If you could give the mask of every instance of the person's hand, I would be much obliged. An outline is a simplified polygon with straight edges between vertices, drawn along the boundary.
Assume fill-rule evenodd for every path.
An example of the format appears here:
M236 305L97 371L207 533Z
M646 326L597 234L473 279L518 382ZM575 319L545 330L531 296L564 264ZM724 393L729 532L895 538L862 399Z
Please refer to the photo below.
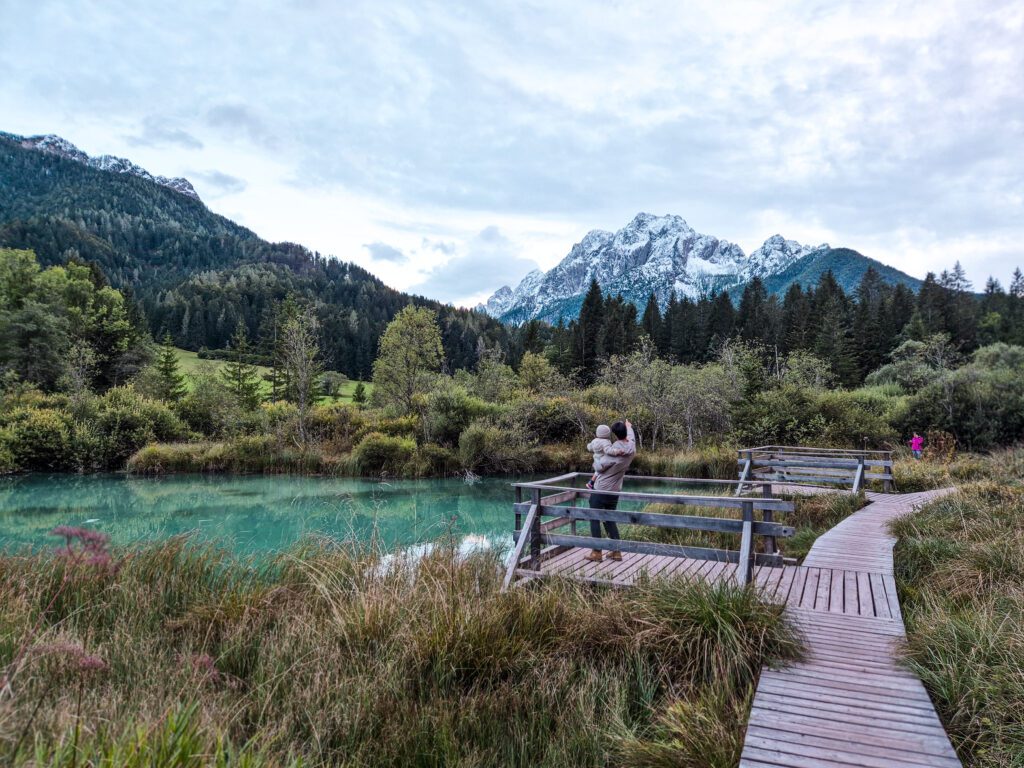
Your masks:
M628 420L625 420L625 424L628 428L632 428L633 426L630 420L626 419Z

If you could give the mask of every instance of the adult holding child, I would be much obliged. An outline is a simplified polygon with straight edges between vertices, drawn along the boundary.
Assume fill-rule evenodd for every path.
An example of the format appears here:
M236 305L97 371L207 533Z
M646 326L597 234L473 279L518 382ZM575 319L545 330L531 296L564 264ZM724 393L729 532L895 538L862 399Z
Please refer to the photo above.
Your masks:
M635 435L631 421L616 421L610 428L610 444L603 447L602 451L594 454L594 466L593 491L588 503L591 509L608 510L616 510L618 503L618 496L613 494L622 491L624 478L636 454ZM608 538L619 541L620 537L616 522L605 521L604 525ZM591 521L591 538L602 538L601 521ZM601 562L603 558L602 551L594 548L584 559L594 562ZM613 560L622 560L621 551L610 551L609 558Z

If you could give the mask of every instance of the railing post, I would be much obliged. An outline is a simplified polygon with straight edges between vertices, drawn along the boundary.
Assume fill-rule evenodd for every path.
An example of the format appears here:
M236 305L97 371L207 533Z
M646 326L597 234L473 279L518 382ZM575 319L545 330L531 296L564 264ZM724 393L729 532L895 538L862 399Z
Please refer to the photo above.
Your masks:
M522 516L517 510L515 513L515 524L514 531L521 531L522 525ZM518 504L522 502L522 498L523 496L521 487L516 486L514 491L515 495L515 503Z
M768 554L778 554L777 541L775 536L765 536L765 549ZM774 522L773 510L765 508L762 512L762 519L766 522ZM771 498L771 493L772 489L770 483L766 483L762 485L762 496L765 498Z
M858 465L855 472L855 476L852 490L854 494L858 493L863 482L865 470L865 459L862 454L858 459Z
M742 513L743 525L739 558L737 568L740 584L744 586L752 583L754 571L753 530L753 501L744 501L742 505Z
M540 570L540 564L539 559L541 548L541 513L540 490L536 488L531 489L531 504L537 508L537 513L533 518L530 533L530 541L531 561L535 566L536 570Z

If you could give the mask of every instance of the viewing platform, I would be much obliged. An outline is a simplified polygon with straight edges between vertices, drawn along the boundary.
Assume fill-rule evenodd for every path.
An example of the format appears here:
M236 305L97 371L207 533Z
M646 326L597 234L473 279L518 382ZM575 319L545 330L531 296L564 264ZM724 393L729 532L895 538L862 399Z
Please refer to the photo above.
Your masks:
M582 487L591 473L570 473L542 481L515 484L515 545L504 581L506 588L548 578L562 578L589 584L624 588L647 579L677 579L752 586L764 600L783 606L803 636L806 654L801 660L777 669L762 669L745 736L740 768L894 768L898 766L953 768L961 765L922 683L898 661L905 633L895 580L889 522L950 490L905 494L866 492L867 505L818 538L801 564L785 556L778 544L795 533L785 518L795 507L787 497L802 493L859 492L873 479L892 489L892 460L890 452L809 449L767 446L739 451L740 479L735 481L627 476L622 491L614 494L627 509L590 509L587 501L594 492ZM645 529L704 532L736 540L735 548L666 543L643 537ZM579 535L579 522L614 522L622 527L620 540ZM586 559L590 550L621 552L621 559ZM652 505L669 505L673 512L652 511Z

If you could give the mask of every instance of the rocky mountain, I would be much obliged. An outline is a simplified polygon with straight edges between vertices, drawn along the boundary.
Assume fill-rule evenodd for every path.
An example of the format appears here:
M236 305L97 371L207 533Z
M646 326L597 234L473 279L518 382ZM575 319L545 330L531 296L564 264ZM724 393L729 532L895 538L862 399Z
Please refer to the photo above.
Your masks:
M197 200L201 200L189 180L180 177L172 178L151 174L146 170L127 159L109 155L91 157L66 139L54 134L25 137L8 134L0 134L6 139L15 141L23 148L58 156L100 170L118 174L126 174L142 178Z
M664 306L673 294L694 299L713 292L734 291L757 276L766 282L772 292L780 293L802 277L805 285L813 272L816 278L831 265L841 268L839 277L844 289L852 290L869 265L874 265L888 282L902 282L916 288L920 281L847 249L833 249L827 244L807 246L775 234L748 256L738 245L696 232L683 218L673 215L657 216L641 212L625 227L614 233L596 229L587 234L558 265L547 272L531 271L514 289L504 285L479 309L507 323L518 324L534 318L551 322L575 318L591 281L595 279L606 293L618 294L642 308L653 291ZM813 263L818 269L802 269Z

